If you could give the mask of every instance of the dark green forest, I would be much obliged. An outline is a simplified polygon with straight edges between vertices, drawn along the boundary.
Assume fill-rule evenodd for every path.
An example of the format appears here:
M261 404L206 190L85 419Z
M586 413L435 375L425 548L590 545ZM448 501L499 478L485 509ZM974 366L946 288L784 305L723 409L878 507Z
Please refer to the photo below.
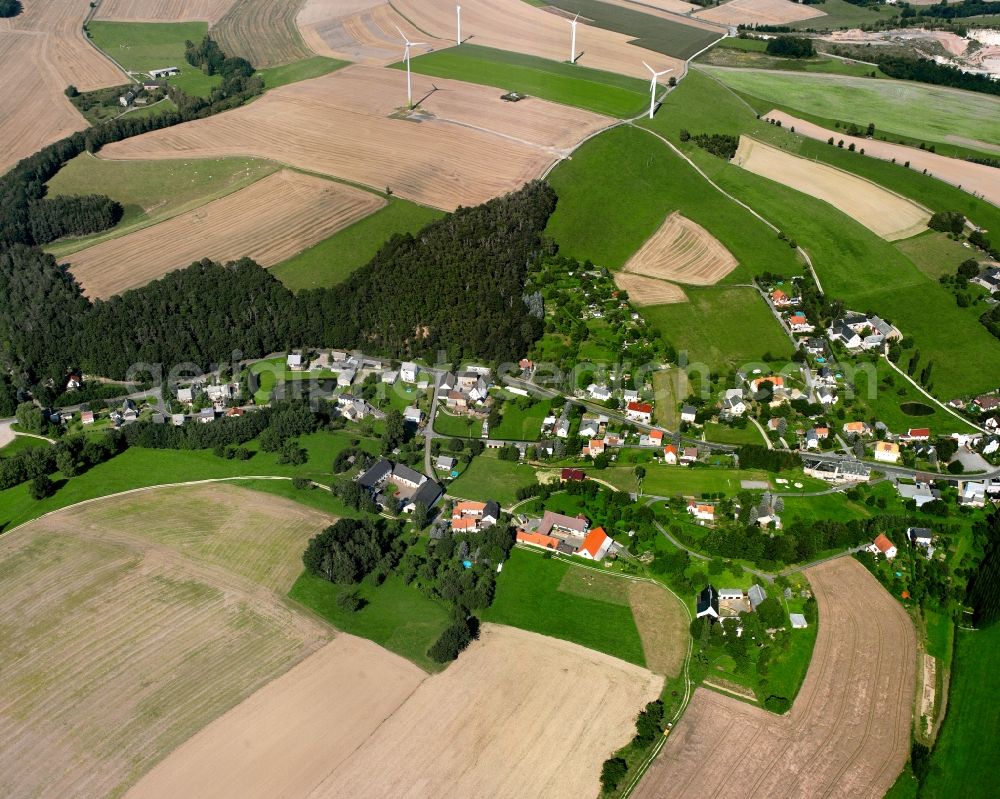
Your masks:
M0 311L0 365L13 374L17 384L27 387L62 377L70 366L115 379L125 379L132 364L192 364L201 369L239 357L252 358L306 344L331 347L363 347L372 352L397 357L433 356L442 348L453 358L517 360L541 334L541 320L532 315L522 296L528 269L547 250L541 236L556 201L553 189L538 180L517 191L474 208L461 208L416 234L393 236L364 268L336 287L293 294L269 272L248 259L224 265L203 260L146 285L105 301L89 302L67 268L37 249L17 244L0 253L0 296L10 299Z
M967 604L973 608L973 621L976 627L986 627L1000 620L1000 510L994 510L984 522L976 525L975 534L985 538L984 557L971 577L967 597Z

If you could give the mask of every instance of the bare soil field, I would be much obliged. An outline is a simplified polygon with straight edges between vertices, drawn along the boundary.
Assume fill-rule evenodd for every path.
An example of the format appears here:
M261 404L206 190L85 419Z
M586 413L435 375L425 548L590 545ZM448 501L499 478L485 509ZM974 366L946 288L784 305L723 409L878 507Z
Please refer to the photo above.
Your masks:
M731 26L744 25L778 25L827 15L823 11L810 5L802 5L785 0L729 0L731 1L709 9L696 12L693 17Z
M704 228L676 212L670 214L661 226L629 260L623 271L693 285L713 285L737 267L738 263L729 251Z
M88 5L80 0L35 0L24 4L24 10L16 17L0 20L0 74L3 78L0 94L0 172L4 172L16 162L55 140L87 127L87 123L64 95L65 88L72 83L82 91L125 83L126 79L113 63L86 41L81 27Z
M829 203L839 210L883 238L890 241L907 238L923 231L930 216L930 211L913 202L864 179L824 164L799 157L741 135L739 148L732 162L742 168Z
M628 293L630 301L638 307L684 302L688 300L687 296L681 287L673 283L628 272L621 271L614 273L614 279L617 286Z
M357 65L316 79L291 84L272 91L250 105L208 118L140 136L102 148L102 157L130 160L256 155L381 189L388 187L399 196L449 211L460 205L475 205L521 186L526 181L537 177L579 140L611 123L609 118L532 98L518 103L505 103L494 88L413 75L414 99L424 98L417 114L390 113L394 104L405 105L405 72Z
M659 695L664 679L646 670L574 644L509 627L483 625L480 638L445 671L424 681L400 709L390 716L366 742L309 794L309 799L368 796L505 797L545 796L549 799L577 799L599 793L599 774L603 760L632 737L637 710Z
M311 57L314 53L304 44L295 21L304 0L235 0L231 7L212 29L212 35L228 55L242 56L259 68L271 67Z
M569 25L565 19L519 0L479 0L462 8L462 34L475 44L561 61L567 60L570 43ZM658 71L673 68L672 76L679 78L687 71L684 61L629 44L631 37L586 24L582 19L577 34L578 63L584 66L647 79L650 75L642 63L643 59ZM453 39L455 32L455 9L453 4L436 2L432 0L394 0L393 6L422 30L438 38Z
M211 796L215 799L263 799L305 797L328 774L335 769L405 702L427 675L414 665L367 640L340 633L333 641L261 689L181 745L126 794L126 799L175 799L179 797Z
M246 256L267 267L285 260L384 206L382 198L367 191L289 170L282 170L238 191L155 225L85 248L67 258L72 272L89 297L104 298L144 284L205 257L224 262Z
M782 717L703 688L697 689L686 712L634 795L647 798L723 796L796 798L831 797L881 799L899 774L909 754L916 657L915 631L905 611L858 562L846 556L805 570L819 605L819 635L806 679L790 712Z
M649 7L653 7L661 10L678 14L686 15L700 8L700 6L680 0L642 0L638 3L627 0L622 0L623 5L635 9L644 11Z
M642 642L647 668L672 679L681 673L688 648L689 636L689 617L684 611L679 600L663 587L655 583L628 581L628 599Z
M298 27L306 44L318 54L373 65L387 65L401 60L403 48L397 28L403 31L410 41L426 43L437 50L453 45L455 40L430 37L411 23L386 3L373 5L373 0L357 0L351 3L340 0L307 0L297 17ZM426 48L416 48L418 54Z
M700 29L713 31L721 36L726 32L719 24L700 19L690 13L702 7L679 0L658 0L633 2L633 0L601 0L609 5L613 5ZM549 10L565 14L566 12L550 5ZM685 16L681 20L678 15Z
M300 555L306 540L330 522L329 517L283 499L230 486L161 489L112 498L49 515L0 537L0 670L0 795L7 797L88 797L118 795L153 765L203 727L328 642L333 633L327 625L293 609L283 598L301 567Z
M928 152L917 148L871 139L848 136L839 131L830 130L780 111L772 110L764 118L781 121L784 127L794 126L796 133L826 142L830 136L844 140L846 148L853 142L859 150L864 147L865 155L886 160L896 159L900 163L910 162L910 168L919 171L926 169L931 176L979 195L995 205L1000 205L1000 181L994 168ZM983 143L965 140L965 145L982 147Z
M95 15L95 19L113 21L162 22L206 21L212 25L222 18L233 4L234 0L101 0Z

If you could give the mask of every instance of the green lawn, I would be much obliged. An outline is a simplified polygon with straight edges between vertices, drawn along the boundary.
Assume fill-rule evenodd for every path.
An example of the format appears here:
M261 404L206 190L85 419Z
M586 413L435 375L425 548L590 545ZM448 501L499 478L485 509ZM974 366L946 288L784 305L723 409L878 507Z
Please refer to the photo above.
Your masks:
M9 457L14 455L24 450L42 447L49 446L46 441L28 436L16 436L13 441L0 448L0 458Z
M572 642L644 666L645 662L641 641L630 607L618 601L608 601L584 595L580 592L562 590L561 585L568 569L577 568L558 558L544 558L542 554L515 549L497 577L496 597L492 606L480 615L483 621L509 625Z
M195 480L255 475L302 476L329 484L333 458L357 436L356 432L339 431L335 433L320 432L298 438L299 444L309 452L309 462L299 467L278 464L276 453L258 452L248 461L228 460L217 457L209 450L156 450L133 448L77 477L65 481L57 474L52 477L59 487L55 495L39 502L32 500L29 494L29 484L25 483L0 492L0 532L48 512L82 501L136 488ZM361 445L375 452L374 441L363 440ZM248 447L255 450L256 445L252 443Z
M501 412L501 422L496 428L490 430L490 438L514 440L536 441L540 438L541 422L548 415L550 404L547 400L535 403L525 410L521 410L511 401L506 401L503 406Z
M705 66L705 70L738 91L829 119L851 121L862 126L873 121L879 130L930 142L947 142L949 136L958 136L993 144L1000 144L1000 127L994 123L1000 115L1000 97L911 82L841 76L793 74L769 70L734 71ZM914 108L920 108L920 114L913 114Z
M723 33L681 23L662 17L643 13L638 6L632 8L604 3L599 0L550 0L549 4L573 14L579 14L594 25L630 36L634 39L631 44L685 60L722 37ZM579 50L583 51L582 62L586 63L586 43L585 34L581 34Z
M212 159L139 161L115 161L105 160L88 153L83 153L67 163L47 184L48 196L69 195L104 194L119 202L124 208L123 218L115 228L89 237L64 240L48 246L46 250L59 258L101 241L126 234L177 215L247 186L278 170L278 165L266 160L239 157Z
M528 466L509 461L499 460L492 451L472 459L468 467L448 488L449 494L460 498L481 501L497 500L503 507L508 507L517 501L515 493L517 488L531 486L537 484L534 471Z
M1000 729L1000 710L993 681L1000 663L1000 623L986 629L974 631L960 630L957 635L954 664L952 671L947 713L932 756L931 771L923 786L920 796L929 799L947 799L958 796L987 796L993 793L1000 756L989 731Z
M452 415L439 407L434 419L434 431L442 435L461 438L481 438L483 425L481 420L461 415Z
M958 265L974 255L971 251L941 232L928 230L911 238L896 242L897 248L902 252L929 278L936 281L943 275L953 276L956 272Z
M764 437L758 429L750 422L743 428L738 428L708 421L704 426L705 438L710 441L733 444L755 444L760 445L764 444Z
M784 525L788 526L794 521L819 521L833 519L844 522L869 518L873 513L864 504L849 500L841 493L807 497L784 497L785 509L782 515Z
M641 312L646 321L661 332L664 339L681 352L686 352L690 366L706 365L715 373L760 360L769 352L774 359L789 359L793 353L792 345L756 289L740 287L687 287L688 302L642 308Z
M767 481L774 487L774 476L760 470L740 470L732 469L671 466L655 464L647 467L642 489L644 494L663 496L700 496L704 494L724 493L732 497L741 490L741 480Z
M408 586L399 577L391 576L380 586L374 586L367 582L354 586L340 586L303 572L289 593L290 598L311 609L342 631L366 638L408 659L428 672L439 671L444 667L429 658L426 652L450 621L449 608L442 602L429 598L414 586ZM345 590L356 590L368 603L357 612L346 611L338 606L336 599Z
M867 76L874 70L879 77L883 77L879 69L866 64L821 56L803 59L775 57L765 53L766 41L754 39L727 38L705 53L699 56L696 63L715 66L777 70L798 72L843 74L860 77Z
M394 234L414 234L427 225L441 218L443 212L397 198L390 198L388 205L288 260L272 267L270 271L292 290L332 286L341 282L357 269L369 262L384 243Z
M180 75L169 78L168 82L179 87L188 94L206 97L222 80L221 75L208 76L198 68L190 65L185 59L185 41L200 42L209 30L206 22L157 23L92 21L87 25L93 43L130 72L145 73L152 69L168 67L180 68Z
M316 56L280 66L261 69L256 73L264 80L265 90L273 89L288 84L321 76L347 66L350 62L321 56Z
M411 60L412 71L432 76L456 79L517 92L619 118L636 116L647 103L648 90L645 82L617 74L537 57L469 44L459 47L443 49ZM406 68L397 63L396 68Z
M734 254L741 265L726 278L726 282L743 282L766 269L791 275L801 270L794 252L776 238L776 234L742 207L719 194L684 161L657 138L633 127L623 126L608 131L586 142L568 159L555 168L548 179L560 198L545 232L559 242L561 253L614 269L621 267L659 227L670 212L677 211L703 226Z

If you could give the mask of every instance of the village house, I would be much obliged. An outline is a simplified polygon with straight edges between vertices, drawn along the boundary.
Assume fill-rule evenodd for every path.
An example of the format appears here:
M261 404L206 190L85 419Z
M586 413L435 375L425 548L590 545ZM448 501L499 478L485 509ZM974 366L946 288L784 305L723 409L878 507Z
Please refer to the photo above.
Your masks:
M740 387L726 390L723 398L722 407L723 414L730 417L736 417L741 416L747 411L747 406L743 398L743 391Z
M715 510L714 506L710 504L698 503L693 500L688 503L687 511L695 520L703 522L714 522L715 518Z
M89 425L95 423L95 416L94 412L89 410L81 411L81 423L84 425Z
M681 410L681 415L680 417L682 422L693 423L696 421L697 410L694 406L688 405L684 405Z
M793 333L805 333L814 331L815 327L810 323L805 315L801 313L794 313L789 316L788 321L790 329Z
M403 362L401 366L399 375L401 380L406 383L416 383L419 372L419 368L416 363L408 362Z
M679 459L681 465L689 465L695 463L698 459L698 451L697 447L685 447Z
M718 620L720 616L719 598L713 586L708 585L698 594L696 605L696 618L700 618L707 617L712 620Z
M932 530L928 528L909 527L906 532L909 539L912 545L924 549L927 558L932 558L935 549L932 545Z
M564 439L568 437L570 429L570 420L565 417L561 417L554 429L555 437Z
M606 534L602 527L597 527L588 532L575 554L586 559L599 562L606 556L614 543L612 538Z
M347 388L351 386L355 379L356 375L356 370L348 368L339 372L337 378L337 386L343 388Z
M871 468L862 462L849 460L831 461L818 461L814 460L805 462L804 474L833 483L848 482L866 482L871 474Z
M419 503L430 509L443 496L443 489L436 481L402 464L396 464L386 459L381 459L371 466L357 478L358 485L370 493L378 505L392 512L411 513ZM394 497L387 489L389 485L393 485L397 493Z
M446 404L448 408L456 410L465 411L468 407L468 399L466 395L459 391L455 390L451 390L447 392L446 399Z
M537 532L543 535L556 535L584 537L590 528L589 521L583 515L574 517L546 510L536 529Z
M822 338L807 338L802 341L803 348L810 354L817 356L822 356L826 354L826 341Z
M664 447L663 451L664 455L664 463L670 465L676 465L678 461L678 457L677 448L672 444Z
M500 516L500 505L493 500L486 502L463 501L456 504L452 510L451 527L454 532L480 532L488 527L495 525L498 521Z
M173 426L180 427L184 425L187 417L183 414L171 414L171 422Z
M435 462L435 467L450 474L455 468L457 464L457 460L453 457L444 455L439 455Z
M970 282L976 284L985 288L992 293L1000 291L1000 267L990 267L981 274L971 279Z
M644 424L651 424L652 404L637 402L633 401L628 403L626 407L626 417L631 420L640 422Z
M552 551L558 550L561 543L560 539L551 536L519 529L516 532L516 541L519 543Z
M213 407L202 408L198 416L199 423L209 423L215 421L215 411Z
M777 308L785 308L793 304L793 299L799 299L789 297L787 293L780 289L775 289L770 295L773 305Z
M882 554L888 560L893 560L897 553L897 548L885 534L879 534L867 548L868 551L876 555Z
M303 361L303 357L301 353L290 353L286 358L286 366L289 370L297 372L304 370L305 366Z
M601 439L591 439L588 443L582 450L582 456L595 458L605 453L605 441Z
M900 456L900 450L899 445L893 442L881 441L875 442L874 453L874 460L887 463L897 463Z
M662 446L663 436L663 430L653 429L646 433L642 434L639 440L640 446L650 446L657 447Z
M762 384L766 382L771 384L775 392L784 387L784 378L781 376L771 375L756 378L750 381L751 388L754 393L758 393Z
M819 437L816 429L810 429L805 433L804 442L805 449L819 449L820 446L819 441Z
M423 413L417 406L409 406L403 410L403 415L404 421L414 425L419 426L423 420Z
M596 401L603 402L607 401L611 398L612 394L609 388L605 386L595 384L591 384L587 387L587 391L592 399Z
M572 468L562 468L560 478L561 482L579 482L585 480L585 474L584 470Z
M592 414L584 414L581 421L578 435L582 438L594 438L599 434L601 425L600 418Z
M841 321L833 323L827 330L827 334L832 341L836 341L843 345L847 349L852 350L860 348L862 343L862 339L860 335L850 327Z
M900 441L913 442L924 442L929 441L931 433L929 428L910 428L905 435L900 436Z
M167 67L154 69L149 70L148 74L150 78L155 79L165 78L179 74L180 72L179 68L171 66Z
M815 392L817 400L824 405L831 405L836 404L838 398L833 389L827 386L824 386L817 388Z
M864 421L853 421L843 424L843 431L846 435L851 436L855 435L860 436L865 436L870 435L871 431L870 427Z
M387 369L380 373L380 382L390 386L395 384L399 377L399 370Z
M623 401L627 403L639 401L639 395L638 391L630 389L623 389L622 393Z

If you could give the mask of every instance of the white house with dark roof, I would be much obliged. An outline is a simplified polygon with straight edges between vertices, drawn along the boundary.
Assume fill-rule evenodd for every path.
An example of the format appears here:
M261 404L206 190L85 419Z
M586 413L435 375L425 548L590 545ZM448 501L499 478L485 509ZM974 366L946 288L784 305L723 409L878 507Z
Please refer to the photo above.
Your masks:
M418 365L412 362L405 362L401 364L400 373L400 378L403 382L410 383L416 383L419 372L419 368Z

